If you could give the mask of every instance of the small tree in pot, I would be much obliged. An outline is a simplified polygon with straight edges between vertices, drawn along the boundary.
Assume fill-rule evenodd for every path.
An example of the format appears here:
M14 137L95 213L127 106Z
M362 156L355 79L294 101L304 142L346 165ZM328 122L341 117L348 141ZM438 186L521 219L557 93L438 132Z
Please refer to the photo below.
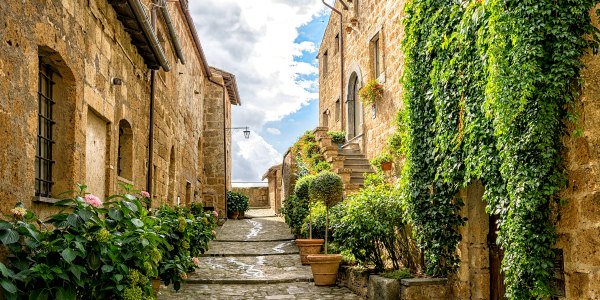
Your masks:
M328 255L328 248L329 214L329 209L339 202L343 200L343 184L342 179L338 174L326 171L319 174L314 180L310 186L309 193L311 201L323 201L326 207L326 220L325 243L325 255L309 255L308 259L310 263L316 285L331 285L335 284L337 277L337 273L341 259L341 255L337 254Z
M316 176L311 175L307 175L297 180L294 191L296 197L298 201L308 202L309 218L309 239L296 239L296 245L298 246L301 258L302 265L307 265L308 261L307 256L310 254L315 254L319 253L324 242L324 240L320 239L312 239L312 218L310 205L309 189Z

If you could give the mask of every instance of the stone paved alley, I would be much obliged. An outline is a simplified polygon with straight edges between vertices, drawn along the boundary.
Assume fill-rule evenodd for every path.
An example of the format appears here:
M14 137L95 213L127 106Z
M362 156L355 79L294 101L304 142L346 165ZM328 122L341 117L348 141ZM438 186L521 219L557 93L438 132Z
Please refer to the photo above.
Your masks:
M162 287L158 299L162 300L181 299L299 299L361 299L346 288L334 287L316 287L312 282L310 267L301 265L298 250L293 241L293 237L283 219L275 216L271 209L252 209L245 215L249 219L239 220L230 220L218 230L217 239L211 243L210 249L201 260L201 264L194 274L190 274L188 283L182 286L180 291L176 292L170 287Z

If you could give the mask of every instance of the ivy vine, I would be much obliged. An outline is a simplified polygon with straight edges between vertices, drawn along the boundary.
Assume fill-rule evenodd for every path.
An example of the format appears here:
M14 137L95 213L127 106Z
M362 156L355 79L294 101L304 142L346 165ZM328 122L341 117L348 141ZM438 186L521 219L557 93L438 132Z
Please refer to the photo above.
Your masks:
M556 193L565 185L561 161L561 138L566 133L564 119L574 119L569 110L579 95L579 74L582 67L581 57L590 46L595 50L598 44L597 29L592 26L589 12L600 0L463 0L413 0L406 3L405 36L402 47L405 55L403 83L405 108L399 115L398 131L391 139L391 145L406 158L402 179L407 209L417 241L425 254L427 273L433 276L446 276L456 271L459 263L456 247L461 238L459 231L465 220L458 214L463 202L456 194L474 180L481 180L486 188L484 196L488 212L500 216L498 242L506 252L502 262L509 299L542 299L552 295L549 284L553 262L552 247L556 239L554 228L550 222L551 202L556 200ZM593 36L594 40L586 40L585 36Z

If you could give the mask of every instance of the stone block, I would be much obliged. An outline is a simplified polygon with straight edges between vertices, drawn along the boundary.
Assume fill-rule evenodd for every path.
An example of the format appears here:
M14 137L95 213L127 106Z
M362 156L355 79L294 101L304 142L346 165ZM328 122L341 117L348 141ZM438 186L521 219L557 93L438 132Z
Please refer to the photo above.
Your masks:
M372 275L369 277L368 294L367 299L380 300L401 300L401 285L399 280L386 278L376 275Z
M412 279L405 279L401 280L402 290L401 295L401 299L410 300L447 300L449 297L449 289L448 280L444 278L443 279L437 278L416 278Z

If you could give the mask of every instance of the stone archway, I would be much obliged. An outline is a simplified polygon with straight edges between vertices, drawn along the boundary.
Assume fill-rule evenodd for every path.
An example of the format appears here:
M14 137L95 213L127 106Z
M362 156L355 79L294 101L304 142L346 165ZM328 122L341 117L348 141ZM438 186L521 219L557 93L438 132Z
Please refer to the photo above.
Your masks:
M350 140L356 137L361 135L363 132L363 107L358 95L361 87L361 82L360 78L356 72L353 72L350 76L347 92L346 108L347 118L347 139Z

